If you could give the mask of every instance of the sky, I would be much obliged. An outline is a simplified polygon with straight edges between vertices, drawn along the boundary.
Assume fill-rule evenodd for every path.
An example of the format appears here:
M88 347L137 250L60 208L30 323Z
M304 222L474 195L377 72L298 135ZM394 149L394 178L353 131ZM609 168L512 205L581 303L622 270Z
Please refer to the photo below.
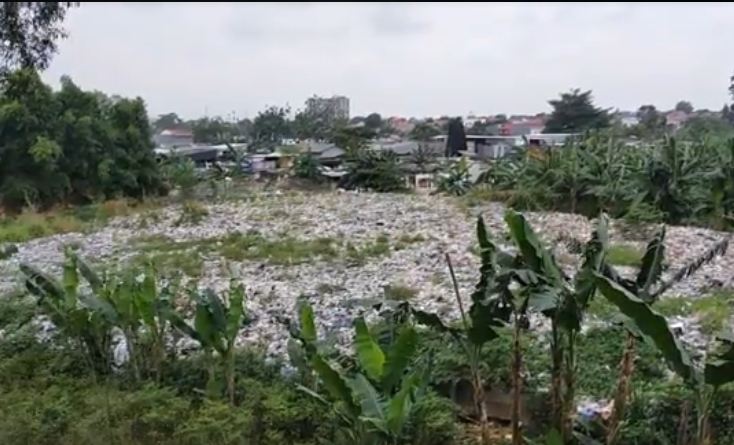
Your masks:
M660 109L671 109L678 100L690 100L696 108L720 109L728 99L729 78L734 72L734 4L677 3L643 4L607 3L562 4L376 3L334 3L228 4L85 3L68 14L65 25L69 34L43 78L55 85L64 73L85 89L97 89L113 95L144 97L151 115L174 112L187 119L203 116L253 117L268 105L287 105L299 110L310 95L350 97L352 116L377 112L385 116L414 116L515 114L551 111L547 101L572 88L591 89L598 106L635 111L641 104L654 104Z

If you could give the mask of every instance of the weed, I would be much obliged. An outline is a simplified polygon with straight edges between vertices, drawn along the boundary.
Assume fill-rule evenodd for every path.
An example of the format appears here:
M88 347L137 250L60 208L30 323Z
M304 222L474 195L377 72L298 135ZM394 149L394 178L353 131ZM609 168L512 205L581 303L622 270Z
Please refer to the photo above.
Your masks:
M384 295L387 300L398 301L408 301L414 299L418 294L418 290L414 288L405 285L399 284L392 284L384 287Z
M181 213L178 219L174 223L175 226L186 225L198 225L209 213L205 206L195 201L186 201L182 206Z
M224 238L218 252L227 259L236 261L251 260L266 261L271 264L280 265L299 264L315 258L327 259L336 257L339 253L332 238L320 238L313 240L302 240L289 236L282 236L274 240L268 240L258 233L250 233L246 234L234 233Z
M133 265L140 266L149 263L154 264L157 270L164 274L169 273L181 272L190 277L196 278L202 275L204 261L200 252L196 249L190 250L183 249L177 250L162 251L158 253L141 254L134 258Z
M422 242L427 239L420 233L413 235L405 233L399 237L395 246L395 250L402 250L408 247L409 245Z
M343 289L342 287L328 283L321 283L316 286L315 291L319 294L332 294Z
M639 267L643 256L645 253L636 247L624 244L616 244L610 246L607 254L606 259L610 264L615 265L624 266Z
M718 333L725 325L734 313L734 294L730 291L721 291L712 294L694 298L681 296L664 298L655 304L655 309L665 316L695 316L698 320L704 333L711 335Z
M14 218L6 218L0 222L0 242L23 242L35 238L48 236L59 233L80 232L84 230L87 226L84 222L73 216L60 213L48 213L24 212Z

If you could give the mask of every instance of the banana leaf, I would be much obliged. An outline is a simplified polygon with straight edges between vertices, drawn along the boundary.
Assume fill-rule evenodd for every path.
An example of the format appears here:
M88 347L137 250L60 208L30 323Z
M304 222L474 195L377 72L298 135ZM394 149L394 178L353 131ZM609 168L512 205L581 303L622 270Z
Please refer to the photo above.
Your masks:
M317 339L317 331L316 329L313 309L311 305L304 301L299 304L298 312L300 328L300 336L305 343L315 343Z
M719 337L719 349L710 355L704 369L704 382L717 387L734 381L734 338L728 337Z
M505 220L507 224L511 235L525 262L530 269L537 274L546 278L551 284L558 285L559 287L563 285L562 274L549 251L544 247L532 228L527 222L524 216L514 211L510 210L505 214Z
M641 333L651 340L664 357L673 370L685 380L692 379L695 375L695 371L688 353L683 349L669 328L665 317L657 313L645 302L618 284L603 276L597 274L597 284L599 291L625 315L633 321Z
M243 323L244 317L244 309L243 304L245 296L245 290L242 284L236 284L233 279L230 285L229 300L229 306L227 310L226 338L228 343L232 344Z
M355 347L359 363L362 369L366 372L368 377L378 383L382 378L385 361L385 356L383 351L371 335L363 318L360 317L355 320Z
M348 411L354 415L359 415L360 409L356 404L351 391L346 380L323 359L320 355L316 354L311 359L311 365L313 369L319 377L328 393L335 399L343 403Z
M406 370L412 361L417 351L418 343L418 335L415 329L411 326L405 326L400 331L394 344L388 353L384 367L384 374L381 385L384 392L389 394L402 378Z
M381 431L388 434L387 421L383 407L384 401L370 382L363 374L357 373L353 379L347 379L346 382L353 395L354 399L360 404L361 411L360 416L363 420L367 420Z
M603 265L609 240L608 229L608 217L602 213L593 232L590 240L584 247L584 259L580 269L575 278L575 290L576 300L579 306L583 309L587 307L589 302L596 292L596 284L594 274L600 272Z
M651 288L660 278L662 274L665 248L664 241L666 232L665 227L662 227L648 244L644 255L641 261L641 266L636 279L636 286L641 292L641 297L649 303L653 300L648 296Z
M404 379L400 390L389 402L387 409L387 426L392 435L396 437L399 435L410 416L411 408L413 404L413 400L416 392L421 384L421 378L417 373L409 376Z

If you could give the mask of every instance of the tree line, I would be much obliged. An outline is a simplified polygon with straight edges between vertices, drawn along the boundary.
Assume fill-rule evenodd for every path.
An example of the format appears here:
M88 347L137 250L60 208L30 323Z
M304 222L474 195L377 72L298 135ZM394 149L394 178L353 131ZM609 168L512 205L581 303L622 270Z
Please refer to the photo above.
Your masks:
M62 77L60 90L54 91L41 80L38 73L31 69L20 69L7 74L0 87L0 199L6 208L15 209L25 206L47 206L59 202L85 202L122 196L139 198L160 192L163 184L155 158L145 103L140 97L132 99L106 95L97 91L84 91L68 77Z

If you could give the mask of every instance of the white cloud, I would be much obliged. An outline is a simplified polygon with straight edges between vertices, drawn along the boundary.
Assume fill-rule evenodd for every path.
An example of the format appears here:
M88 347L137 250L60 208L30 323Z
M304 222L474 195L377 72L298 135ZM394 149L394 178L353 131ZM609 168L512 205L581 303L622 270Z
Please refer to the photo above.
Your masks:
M289 104L298 109L310 95L344 94L351 98L353 114L416 115L511 113L547 111L547 100L572 87L592 89L600 106L633 109L646 102L668 109L679 99L691 100L695 106L717 109L725 102L728 79L734 71L730 45L734 40L734 4L437 4L84 4L69 14L66 25L70 34L44 77L54 82L65 73L83 87L123 95L139 95L146 99L152 114L174 111L187 117L230 113L252 116L269 104Z

